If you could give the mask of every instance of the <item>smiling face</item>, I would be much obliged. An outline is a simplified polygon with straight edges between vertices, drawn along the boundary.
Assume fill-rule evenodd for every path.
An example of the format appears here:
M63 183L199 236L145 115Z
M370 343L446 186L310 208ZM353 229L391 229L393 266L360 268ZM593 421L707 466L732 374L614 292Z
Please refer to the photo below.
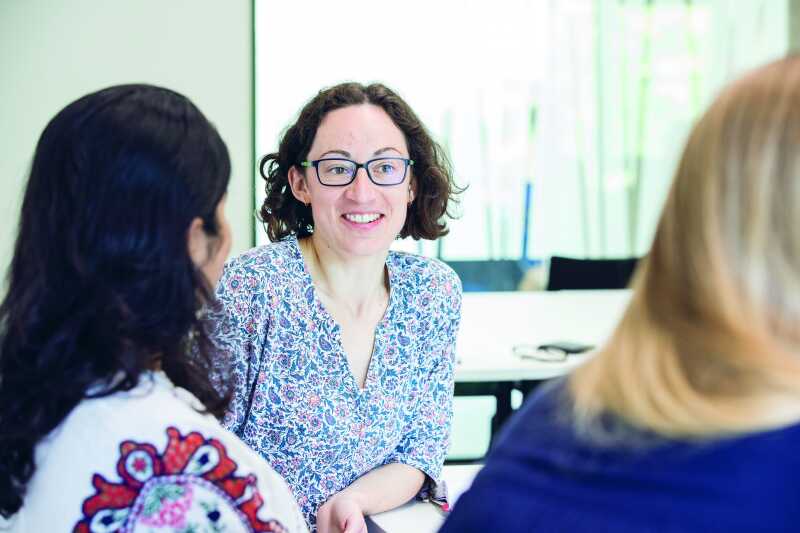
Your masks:
M319 182L315 169L292 167L289 172L289 180L294 196L303 203L310 204L314 223L314 241L317 246L323 245L344 256L368 256L385 254L405 223L408 203L413 199L413 175L410 167L404 181L395 186L379 186L372 183L363 168L359 168L354 181L346 186L325 186ZM320 124L307 158L310 161L326 158L346 158L361 163L380 157L409 157L404 135L382 108L371 104L361 104L337 109L327 114Z

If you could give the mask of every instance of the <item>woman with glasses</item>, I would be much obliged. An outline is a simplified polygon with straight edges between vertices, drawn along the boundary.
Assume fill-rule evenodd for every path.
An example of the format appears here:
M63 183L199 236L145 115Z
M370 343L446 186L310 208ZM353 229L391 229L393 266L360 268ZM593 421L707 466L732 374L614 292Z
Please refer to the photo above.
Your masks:
M38 142L24 196L19 230L0 315L0 528L9 516L11 532L220 531L307 531L306 524L285 482L258 455L222 427L214 415L223 413L228 397L218 392L209 379L211 364L208 333L198 316L199 308L213 301L213 292L232 242L224 211L230 168L229 154L217 131L187 98L169 90L147 85L123 85L94 92L68 105L48 123Z
M632 301L607 346L569 377L530 400L501 436L469 491L459 499L442 532L464 533L484 531L743 532L797 531L800 515L800 236L800 57L795 56L761 67L725 89L695 126L689 138L657 228L652 248L634 279Z
M384 85L343 84L322 91L303 108L296 122L285 132L278 152L265 156L260 164L267 192L260 214L272 243L244 254L228 263L217 294L225 311L217 317L215 340L221 353L232 354L237 388L224 423L257 451L289 482L311 526L323 531L366 531L364 516L395 507L423 492L434 498L449 440L452 405L455 339L460 317L461 286L455 273L439 261L389 250L396 237L435 239L447 233L444 221L455 187L444 155L407 104Z

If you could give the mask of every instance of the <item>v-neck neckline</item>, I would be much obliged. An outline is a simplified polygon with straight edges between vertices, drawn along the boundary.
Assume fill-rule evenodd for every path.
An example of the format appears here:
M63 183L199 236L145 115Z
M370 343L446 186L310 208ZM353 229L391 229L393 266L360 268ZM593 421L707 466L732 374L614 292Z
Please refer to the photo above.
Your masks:
M390 259L392 252L388 253L384 265L386 269L388 281L388 300L386 309L382 317L375 325L373 347L364 382L364 388L360 387L349 361L348 355L343 346L341 335L341 326L327 309L319 297L318 292L303 254L297 237L293 235L290 239L295 257L300 263L302 267L304 282L303 292L311 291L314 309L329 323L333 338L331 343L336 347L339 363L344 369L350 383L359 397L367 392L372 382L376 379L377 365L377 358L381 356L383 351L383 345L379 346L379 339L394 310L397 290L395 273L392 268L392 263Z

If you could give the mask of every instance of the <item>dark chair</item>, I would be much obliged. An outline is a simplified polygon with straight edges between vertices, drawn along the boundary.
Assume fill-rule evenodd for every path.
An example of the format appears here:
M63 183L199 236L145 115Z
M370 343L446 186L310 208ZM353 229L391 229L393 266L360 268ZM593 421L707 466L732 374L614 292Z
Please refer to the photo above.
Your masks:
M460 277L464 292L485 291L516 291L525 271L525 262L518 260L465 260L461 261L445 261Z
M550 261L547 289L549 291L566 289L570 290L591 289L617 289L626 288L629 284L638 260L637 258L612 259L581 259L558 256L553 256Z

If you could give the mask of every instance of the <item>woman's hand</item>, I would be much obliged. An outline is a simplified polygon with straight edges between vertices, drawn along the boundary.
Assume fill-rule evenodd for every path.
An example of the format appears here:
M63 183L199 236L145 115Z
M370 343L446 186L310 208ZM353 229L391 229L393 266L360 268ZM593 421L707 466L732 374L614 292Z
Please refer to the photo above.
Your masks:
M395 508L410 500L419 490L426 477L420 470L404 464L392 463L374 469L366 473L340 492L332 495L317 511L317 526L319 533L368 533L364 516L378 513Z
M319 508L317 515L317 527L319 533L367 533L367 527L362 509L356 498L352 497L344 491L334 495Z

